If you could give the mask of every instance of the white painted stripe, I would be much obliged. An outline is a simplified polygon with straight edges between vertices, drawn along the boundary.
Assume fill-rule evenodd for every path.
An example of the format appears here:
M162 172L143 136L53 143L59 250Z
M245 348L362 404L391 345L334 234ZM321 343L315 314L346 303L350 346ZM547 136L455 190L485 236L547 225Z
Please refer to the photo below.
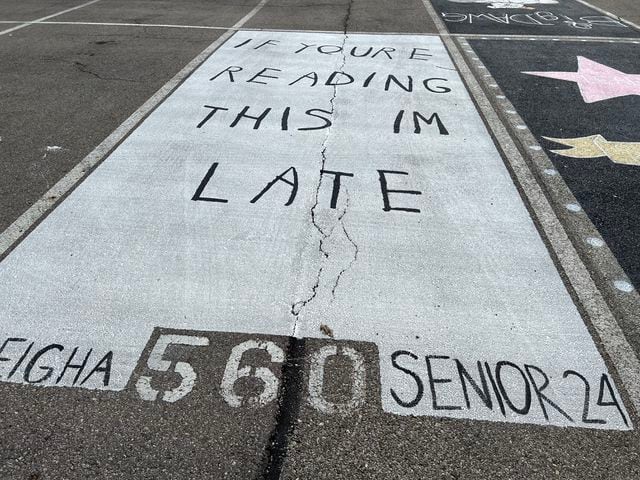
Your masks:
M37 22L46 25L95 26L132 27L155 28L197 29L212 30L235 30L263 32L265 31L274 32L292 32L321 33L342 33L342 30L284 29L245 27L234 28L236 27L197 25L167 24L133 23L105 22L54 21L50 22ZM402 35L411 35L424 34L421 32L386 32L364 31L349 31L349 35L356 34L364 34L387 35L395 36ZM33 23L35 22L9 21L0 21L0 24Z
M0 236L0 259L55 205L59 202L60 198L67 194L71 190L120 142L134 129L136 125L158 105L187 77L238 29L258 13L269 0L261 0L261 2L242 18L230 29L210 45L192 60L104 140L78 164L7 228Z
M105 22L69 22L53 21L51 22L38 22L39 24L48 25L90 26L132 27L155 28L184 29L209 30L253 31L260 32L266 31L277 32L298 32L302 31L310 33L342 33L338 30L311 30L289 29L271 29L229 26L231 27L217 26L195 25L165 24L133 23ZM415 33L394 33L388 35L415 35ZM349 32L352 33L361 33L368 34L373 32ZM13 22L4 22L0 21L0 23L15 23Z
M101 0L92 0L82 4L44 17L13 27L3 31L0 31L0 35L2 35L10 33L29 26L34 24L43 22L44 21L85 7L96 3Z
M0 20L0 24L30 24L37 23L43 25L96 26L156 28L185 29L253 31L261 32L265 31L276 32L337 33L342 33L342 30L283 29L244 27L238 28L221 26L166 24L134 23L108 22L55 21L38 22L18 21L4 21ZM585 41L602 42L638 42L640 37L605 37L565 35L546 35L492 34L481 34L438 32L438 35L461 38L475 39L479 38L491 40L497 39L528 40ZM384 35L395 36L428 34L421 32L389 32L367 31L350 31L349 35Z
M435 24L456 66L467 86L503 154L503 158L509 165L533 212L553 254L557 259L589 322L596 332L610 361L613 365L623 385L636 412L640 412L640 362L626 338L608 304L601 293L568 236L563 226L507 130L464 59L464 56L454 41L446 35L447 30L439 15L428 0L421 0Z
M581 41L604 42L636 42L640 40L640 37L597 37L593 36L547 35L519 35L489 34L444 33L438 33L443 37L451 37L467 39L507 40L549 41L547 40L562 41Z
M94 22L72 21L36 21L0 21L0 24L24 24L25 26L34 24L53 25L64 25L87 26L102 26L125 27L134 27L151 28L149 27L164 28L191 29L220 30L237 30L239 28L218 26L194 25L166 24L131 23L111 22Z

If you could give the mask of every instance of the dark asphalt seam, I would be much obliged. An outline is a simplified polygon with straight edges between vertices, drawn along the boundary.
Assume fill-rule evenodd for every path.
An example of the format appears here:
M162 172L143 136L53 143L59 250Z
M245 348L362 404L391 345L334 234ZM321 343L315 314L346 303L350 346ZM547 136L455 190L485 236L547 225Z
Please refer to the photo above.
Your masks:
M294 432L302 400L303 384L303 373L305 350L305 342L304 338L289 337L286 353L286 359L282 369L282 376L278 394L279 402L273 430L266 451L262 480L279 480L281 476L283 467L287 454L290 438Z
M78 61L74 61L73 64L80 72L86 73L95 77L101 80L108 81L121 81L133 83L140 83L140 81L138 80L129 79L117 77L104 77L92 71L87 65L83 63Z

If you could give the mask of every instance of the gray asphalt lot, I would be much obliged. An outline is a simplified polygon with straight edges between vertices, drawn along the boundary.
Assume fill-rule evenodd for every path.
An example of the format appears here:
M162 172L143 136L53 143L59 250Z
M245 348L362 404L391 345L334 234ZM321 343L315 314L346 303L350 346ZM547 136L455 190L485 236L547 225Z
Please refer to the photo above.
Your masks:
M633 369L637 358L632 355L623 359L611 345L628 345L638 351L637 322L639 317L635 280L638 267L629 254L621 268L607 249L597 261L589 258L589 248L577 248L619 330L601 329L578 293L530 204L523 200L559 269L559 274L591 336L595 358L585 353L584 364L574 368L586 374L585 384L565 371L564 381L576 380L567 398L576 405L569 425L555 402L541 393L545 387L499 351L475 371L475 358L465 357L462 362L475 378L454 398L441 393L437 408L436 391L445 391L457 374L465 385L459 361L457 373L433 372L431 362L451 360L437 343L438 334L468 339L470 352L485 348L487 343L469 318L469 329L458 331L447 320L434 329L428 323L416 330L408 317L417 316L422 302L435 304L438 298L432 291L419 291L415 307L388 313L386 331L407 342L405 361L415 352L416 363L394 364L404 383L401 389L389 388L388 352L379 350L374 337L386 333L376 325L365 342L356 330L343 337L322 323L319 330L303 335L317 338L294 339L291 335L226 331L228 324L209 320L206 331L192 329L187 319L175 319L175 325L159 321L122 390L28 385L39 374L40 379L54 379L60 370L12 345L27 346L32 338L17 339L11 318L0 318L0 368L18 361L12 371L0 369L0 480L105 479L640 479L639 416L629 374L622 372L621 363ZM276 30L447 36L440 22L421 0L102 0L49 19L50 23L32 24L3 35L3 31L21 23L0 23L0 233L9 227L193 58L218 39L233 42L234 27L256 35ZM496 41L481 39L481 25L459 33L478 51L463 54L481 80L484 61L504 94L540 143L542 135L550 135L532 126L545 107L542 102L528 101L508 62L495 60L515 46L489 48ZM82 2L0 0L0 22L31 21L81 5ZM470 413L467 418L446 418L445 401L481 405L480 399L493 398L494 422ZM589 216L581 224L558 215L572 242L579 242L590 231L605 202L589 198ZM510 398L499 380L500 361L522 374L527 396ZM640 21L640 7L630 0L595 0L590 3L634 22ZM252 299L240 298L230 309L238 323L267 324L273 319L252 316ZM560 364L581 346L582 330L561 340L558 357L543 360ZM428 415L407 408L390 411L389 399L414 397L434 409ZM80 345L70 356L66 345L62 378L67 371L87 372L87 360L78 367L82 353L90 348ZM320 285L321 270L311 296L303 304L311 303L324 292L336 299L336 290L347 268L340 272L332 289ZM56 330L58 327L34 317L33 324L43 323L34 345L56 331L57 339L76 332ZM637 114L636 103L617 116L625 122L625 141L638 143L628 119ZM639 46L629 38L620 65L632 65ZM360 254L343 223L345 243L318 251L328 259L349 241ZM584 372L601 361L617 389L608 389L599 371ZM305 317L292 304L293 332L304 331ZM534 351L534 342L519 347L535 364L547 354ZM99 326L111 313L107 308L81 320ZM548 41L573 55L579 40ZM538 408L552 419L530 421L523 410ZM107 388L111 360L95 366L93 374L104 376ZM559 343L548 324L533 336ZM216 295L206 290L182 294L207 297L213 308L218 308ZM340 87L334 88L325 113L333 116ZM285 235L279 224L264 220L269 235ZM203 180L201 194L217 206L210 184ZM391 199L405 199L414 185L398 187ZM292 275L302 275L302 250L293 261ZM253 272L265 282L286 283L287 279L270 277L264 271ZM496 325L496 350L510 342ZM0 274L7 260L21 253L0 251ZM75 288L74 278L50 291L65 292ZM398 156L404 169L418 161L408 154ZM157 355L156 348L165 334L174 340ZM507 300L485 298L490 308L500 309ZM495 94L488 99L495 109L508 116ZM545 185L545 194L556 209L562 204ZM627 280L630 291L615 290L613 281ZM539 149L527 151L529 165L536 165ZM225 157L212 149L211 158L224 167ZM149 238L161 237L165 232L134 231ZM328 241L328 235L314 217L311 224ZM519 312L514 312L510 329L517 332ZM347 56L334 71L349 71ZM323 168L327 159L327 139L318 151L322 151ZM94 289L109 289L97 275ZM490 134L504 156L504 147L493 131ZM287 262L277 250L263 252ZM551 391L562 375L551 375ZM528 186L516 185L524 200ZM127 332L128 318L115 328ZM579 33L598 38L598 29ZM526 231L513 234L526 244ZM570 183L568 175L559 165L557 172ZM370 296L387 302L382 291ZM46 220L33 233L46 232ZM290 176L275 185L292 185ZM170 307L158 308L159 320ZM383 186L383 173L372 177ZM292 106L301 95L290 93ZM536 70L558 70L536 64ZM408 101L402 108L408 112L414 107ZM628 38L639 36L630 26ZM340 312L346 319L351 315L347 308ZM276 122L284 132L286 120ZM615 167L603 163L601 172ZM572 195L566 184L562 195ZM447 285L435 285L433 289L447 289ZM510 127L516 140L516 123ZM348 202L339 220L347 215ZM526 54L540 61L540 54ZM105 204L105 217L112 213Z
M637 10L637 6L633 0L593 0L590 4L601 9L608 11L637 25L640 21L640 15Z
M6 93L2 109L9 114L2 120L2 172L0 228L5 229L165 83L193 57L219 36L221 32L214 30L155 29L145 31L135 28L94 26L34 25L2 37L2 58L7 67L1 72L3 89Z
M36 0L26 0L17 4L8 5L5 11L7 15L3 20L12 20L29 21L33 20L60 12L64 10L78 6L78 2L64 0L54 1L44 3Z
M346 26L349 31L374 32L436 33L433 22L427 14L421 2L413 0L403 0L393 3L382 0L373 0L369 2L332 1L328 2L301 2L294 0L284 0L267 4L262 11L246 24L247 28L342 31Z
M251 0L244 0L236 2L231 2L227 0L175 2L165 0L161 1L140 1L130 2L124 1L100 2L69 13L60 18L60 20L73 22L107 22L149 24L195 25L229 27L249 12L258 2Z

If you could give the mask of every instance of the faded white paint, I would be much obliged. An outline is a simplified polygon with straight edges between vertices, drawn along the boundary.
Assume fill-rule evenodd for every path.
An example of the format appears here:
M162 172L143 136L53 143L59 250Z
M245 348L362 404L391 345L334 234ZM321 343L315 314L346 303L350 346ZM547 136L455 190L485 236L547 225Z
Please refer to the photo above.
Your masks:
M447 0L452 3L473 4L481 4L485 5L489 8L498 9L525 9L530 8L531 5L555 5L559 3L558 0L509 0L505 1L495 0Z
M167 372L171 367L172 362L163 358L166 350L171 345L209 346L209 338L189 335L171 335L163 334L157 340L147 360L147 367L151 370L162 372ZM197 376L192 366L188 362L178 361L174 367L174 371L179 374L182 379L180 385L173 390L165 391L162 396L162 400L166 402L172 403L184 397L193 390ZM136 388L141 398L146 400L155 401L158 397L159 392L153 388L151 384L152 378L149 376L140 376L136 384Z
M629 282L625 280L618 280L614 281L614 286L619 290L626 293L630 293L630 292L634 291L634 289L633 285Z
M45 160L47 157L49 153L59 152L59 151L63 150L63 147L59 146L46 146L44 155L43 155L42 159Z
M241 361L245 352L254 349L263 349L269 354L271 363L282 364L285 360L284 353L280 347L271 341L262 341L248 340L234 347L227 362L221 384L221 393L228 405L238 408L244 405L253 406L263 406L277 399L280 381L269 367L252 367L248 365L240 367ZM258 397L250 397L246 399L236 393L233 387L240 378L252 376L262 381L263 389Z
M366 384L366 373L364 356L355 349L348 347L342 347L339 353L337 346L325 346L312 354L310 358L309 383L309 403L320 412L330 414L338 413L343 415L348 414L362 406L365 402ZM323 394L323 387L327 381L325 377L325 366L328 359L332 356L344 355L352 365L352 371L347 380L351 383L351 397L343 403L336 403L328 401Z
M592 412L607 423L583 424L552 413L547 420L535 399L526 415L489 409L475 402L468 408L437 410L432 406L429 378L443 379L434 386L443 404L461 407L462 392L454 359L469 368L481 360L504 378L504 390L517 403L532 394L530 380L518 377L518 369L532 364L550 378L546 393L574 419L581 417L585 395L571 369L581 373L597 393L606 368L439 38L430 36L354 35L240 31L200 67L83 183L0 264L0 311L4 337L23 337L41 346L56 342L67 347L61 354L49 350L33 364L61 372L74 344L98 352L113 351L112 375L105 386L104 375L89 376L83 387L123 389L155 326L190 329L321 337L320 324L329 325L336 337L376 342L380 350L383 406L388 412L602 428L626 428L622 415L614 406L592 404ZM421 191L421 194L390 193L391 204L421 211L384 211L379 170L402 172L388 174L389 190ZM293 182L292 165L298 174L299 192L289 207L290 186L280 181L255 203L250 203L278 174ZM411 113L415 110L428 118L436 112L449 133L443 134L435 122L414 134ZM258 130L247 118L230 128L239 111L249 105L253 114L272 108ZM415 396L416 380L397 366L414 371L423 383L424 397L412 407L400 406L391 393L404 401ZM320 169L346 172L335 210L329 207L335 180ZM213 163L219 164L200 196L225 198L227 203L191 200ZM333 126L318 130L297 130L323 124L321 119L304 113L310 109L329 110ZM412 93L384 80L389 73L405 83L409 74L414 80ZM337 86L325 85L334 71L343 81L347 72L355 82ZM37 384L71 384L70 377L52 375ZM227 74L210 80L229 66L242 67L231 83ZM318 72L318 84L292 81L309 72ZM352 56L354 46L359 54L388 48L392 55ZM20 358L24 342L11 344L11 358ZM400 133L392 133L399 110L405 110ZM224 107L199 128L211 108L204 105ZM285 107L290 107L288 131L281 127ZM24 381L24 363L10 381ZM398 358L395 367L390 358L398 350L412 353ZM15 362L0 364L2 380ZM438 355L428 371L425 356ZM364 86L373 71L378 75Z

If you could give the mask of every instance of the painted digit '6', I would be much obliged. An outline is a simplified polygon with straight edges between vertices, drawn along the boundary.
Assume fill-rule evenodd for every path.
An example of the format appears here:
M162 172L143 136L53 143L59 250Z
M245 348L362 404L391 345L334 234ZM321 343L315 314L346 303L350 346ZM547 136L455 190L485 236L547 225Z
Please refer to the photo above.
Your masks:
M240 365L243 355L248 351L254 349L261 349L266 351L270 355L272 363L283 363L285 358L283 350L273 342L269 341L263 341L249 340L235 346L232 350L226 366L221 384L221 390L224 400L232 407L242 407L244 398L236 394L234 390L235 383L241 378L251 376L252 367L246 365L240 369ZM278 394L279 380L269 368L265 367L256 367L253 376L259 379L263 382L264 386L263 390L258 397L249 397L246 402L250 407L263 406L276 399Z
M178 345L209 346L209 339L204 337L185 335L167 335L160 335L147 360L147 367L151 370L162 372L166 372L170 369L172 362L163 358L164 353L170 344ZM162 400L168 402L173 403L187 395L194 387L197 376L193 368L189 363L179 361L175 363L174 371L179 374L182 378L180 385L174 389L163 392ZM151 386L151 376L140 376L136 384L136 388L140 397L144 400L155 401L160 393Z

